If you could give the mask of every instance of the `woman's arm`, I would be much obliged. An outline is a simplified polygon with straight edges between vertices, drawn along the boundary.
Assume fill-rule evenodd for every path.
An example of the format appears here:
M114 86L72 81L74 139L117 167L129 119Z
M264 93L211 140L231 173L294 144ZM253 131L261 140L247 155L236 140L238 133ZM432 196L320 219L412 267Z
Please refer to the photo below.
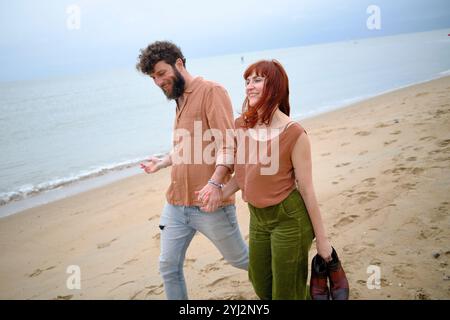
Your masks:
M233 176L223 188L222 193L222 198L225 199L229 198L232 195L240 189L238 186L235 176Z
M332 249L327 237L314 189L312 178L312 172L311 149L308 135L304 132L298 139L293 149L291 158L294 168L298 189L304 201L311 220L316 238L317 253L327 261L331 260Z

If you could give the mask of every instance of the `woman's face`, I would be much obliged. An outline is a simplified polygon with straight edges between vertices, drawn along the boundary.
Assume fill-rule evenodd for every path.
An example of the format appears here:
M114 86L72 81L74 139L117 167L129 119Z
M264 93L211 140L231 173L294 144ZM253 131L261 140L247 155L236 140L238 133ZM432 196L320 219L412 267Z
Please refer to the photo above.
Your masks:
M256 75L257 74L253 73L245 80L246 86L246 93L248 100L250 106L254 106L262 96L263 92L264 85L265 79L264 77Z

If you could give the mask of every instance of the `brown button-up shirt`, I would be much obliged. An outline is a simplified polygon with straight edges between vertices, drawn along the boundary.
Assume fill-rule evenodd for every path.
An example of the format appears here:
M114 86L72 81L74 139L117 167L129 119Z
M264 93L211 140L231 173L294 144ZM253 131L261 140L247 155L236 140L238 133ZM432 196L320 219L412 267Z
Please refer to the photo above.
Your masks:
M230 170L223 182L228 182L233 169L235 140L234 139L234 124L232 106L227 91L219 84L197 77L186 87L183 97L182 103L178 105L174 123L173 148L171 156L172 163L171 178L171 183L165 197L169 204L187 206L202 206L201 202L196 199L195 191L201 190L212 176L217 165L226 165ZM234 203L234 195L223 201L222 206Z

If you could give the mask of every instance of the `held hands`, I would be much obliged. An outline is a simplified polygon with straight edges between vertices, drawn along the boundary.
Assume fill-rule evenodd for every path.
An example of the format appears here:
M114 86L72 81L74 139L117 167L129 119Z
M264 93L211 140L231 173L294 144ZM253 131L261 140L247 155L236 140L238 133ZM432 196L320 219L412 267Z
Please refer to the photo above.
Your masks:
M198 200L202 203L201 210L207 212L213 212L217 210L220 205L222 201L223 196L222 189L219 188L213 185L208 183L199 191L195 191L196 196L198 196Z
M147 174L152 173L154 173L158 171L162 168L163 168L162 163L162 159L161 159L154 157L150 157L150 159L149 160L145 160L145 163L141 163L140 166Z

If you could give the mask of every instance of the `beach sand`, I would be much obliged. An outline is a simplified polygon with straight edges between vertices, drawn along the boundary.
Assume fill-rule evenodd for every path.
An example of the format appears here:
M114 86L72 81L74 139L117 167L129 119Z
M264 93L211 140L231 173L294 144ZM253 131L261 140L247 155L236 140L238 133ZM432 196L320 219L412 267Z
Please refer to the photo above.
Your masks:
M315 189L330 240L340 256L351 286L350 299L450 299L450 203L450 76L395 91L334 111L301 121L311 138ZM0 299L166 299L158 270L159 242L159 216L165 201L164 193L169 183L169 169L152 175L140 174L102 187L0 219ZM202 235L196 235L187 253L184 270L190 299L257 299L245 271L236 269L227 264L213 245ZM242 235L248 240L248 209L237 193L237 211ZM81 289L68 289L66 284L72 275L67 272L70 265L80 266ZM380 289L368 288L367 283L374 285L378 269L381 280ZM315 243L309 255L315 255Z

